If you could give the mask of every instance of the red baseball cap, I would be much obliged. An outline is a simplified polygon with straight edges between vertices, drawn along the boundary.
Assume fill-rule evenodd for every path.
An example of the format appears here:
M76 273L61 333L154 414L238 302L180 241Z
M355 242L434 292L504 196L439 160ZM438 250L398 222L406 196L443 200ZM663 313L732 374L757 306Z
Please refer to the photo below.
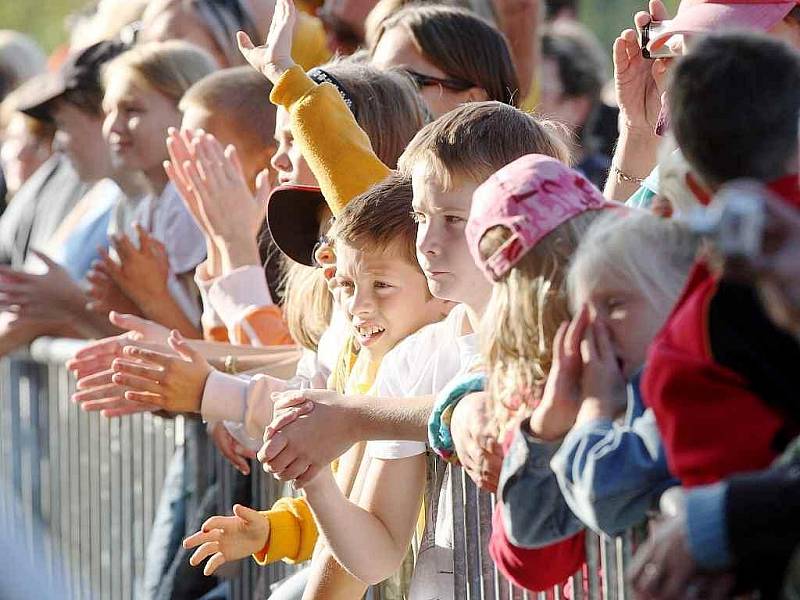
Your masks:
M772 0L684 0L680 3L677 15L660 34L652 39L650 47L656 49L665 43L671 36L679 34L701 34L732 29L741 29L761 31L767 31L781 21L797 5L799 0L778 1Z

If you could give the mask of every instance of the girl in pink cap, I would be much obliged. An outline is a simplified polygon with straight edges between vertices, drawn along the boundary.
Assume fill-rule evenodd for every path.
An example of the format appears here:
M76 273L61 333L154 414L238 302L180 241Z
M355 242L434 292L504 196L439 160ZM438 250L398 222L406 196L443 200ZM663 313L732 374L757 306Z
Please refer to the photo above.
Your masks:
M584 177L555 159L540 155L528 155L517 160L499 171L476 190L466 230L468 245L475 262L493 284L492 296L483 319L482 343L487 375L486 400L492 408L499 436L505 440L507 450L517 428L530 437L530 409L539 403L552 362L554 341L561 323L569 319L566 286L566 275L571 258L586 230L608 207L620 206L606 202L600 192ZM515 583L531 590L542 590L562 583L585 563L583 527L558 532L547 523L562 522L557 513L566 511L555 478L547 466L547 475L536 487L553 501L531 503L530 513L536 512L535 522L542 524L532 545L517 537L504 518L507 514L501 501L496 508L490 551L499 568ZM497 494L502 498L505 482L502 473Z

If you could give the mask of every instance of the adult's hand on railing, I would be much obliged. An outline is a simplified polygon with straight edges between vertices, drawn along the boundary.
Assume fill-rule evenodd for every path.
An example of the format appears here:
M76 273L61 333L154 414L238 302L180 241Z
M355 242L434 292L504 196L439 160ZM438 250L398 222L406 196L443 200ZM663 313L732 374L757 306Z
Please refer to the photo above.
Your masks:
M258 460L264 464L264 470L281 481L295 481L295 488L301 488L355 443L362 440L355 439L351 416L351 406L347 398L336 392L327 390L292 390L273 394L274 405L273 420L264 432L264 444L258 454Z
M232 436L222 422L217 422L209 427L209 434L214 444L223 456L231 463L233 467L246 476L250 474L250 466L248 460L256 458L256 453L238 443L236 439Z
M220 567L226 563L242 559L262 550L269 540L270 528L269 518L250 508L237 504L233 508L234 516L213 516L204 522L200 531L186 538L183 542L184 549L198 548L189 559L191 566L198 566L203 560L208 559L203 571L206 576L210 576Z
M487 491L496 492L503 459L503 451L491 424L489 396L487 392L477 392L465 396L454 409L450 425L454 446L458 457L464 469L477 486Z
M203 356L188 344L177 330L172 330L167 345L179 356L175 356L129 344L123 350L123 358L115 358L112 363L113 374L112 381L117 385L127 387L124 398L130 401L140 402L149 406L156 406L173 413L199 413L206 379L213 369Z
M720 600L729 597L735 583L733 575L726 573L705 573L701 572L691 553L688 538L685 512L675 517L665 519L654 527L651 536L638 550L628 571L628 575L636 600L682 600L687 598Z

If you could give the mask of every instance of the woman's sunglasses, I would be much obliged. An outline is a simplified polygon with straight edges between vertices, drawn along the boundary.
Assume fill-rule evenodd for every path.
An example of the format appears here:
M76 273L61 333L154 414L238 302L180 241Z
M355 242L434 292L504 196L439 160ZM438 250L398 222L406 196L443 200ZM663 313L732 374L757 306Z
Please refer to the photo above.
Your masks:
M476 86L472 83L463 79L451 78L440 78L423 74L413 70L405 69L405 72L415 83L420 88L429 86L438 85L444 88L454 91L465 91Z

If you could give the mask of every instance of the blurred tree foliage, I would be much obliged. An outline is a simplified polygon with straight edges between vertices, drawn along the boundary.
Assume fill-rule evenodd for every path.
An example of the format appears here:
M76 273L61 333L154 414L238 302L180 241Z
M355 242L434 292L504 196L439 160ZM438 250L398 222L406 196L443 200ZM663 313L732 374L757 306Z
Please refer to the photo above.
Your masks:
M48 53L68 39L65 19L69 15L95 3L85 0L0 0L0 29L13 29L32 35Z

